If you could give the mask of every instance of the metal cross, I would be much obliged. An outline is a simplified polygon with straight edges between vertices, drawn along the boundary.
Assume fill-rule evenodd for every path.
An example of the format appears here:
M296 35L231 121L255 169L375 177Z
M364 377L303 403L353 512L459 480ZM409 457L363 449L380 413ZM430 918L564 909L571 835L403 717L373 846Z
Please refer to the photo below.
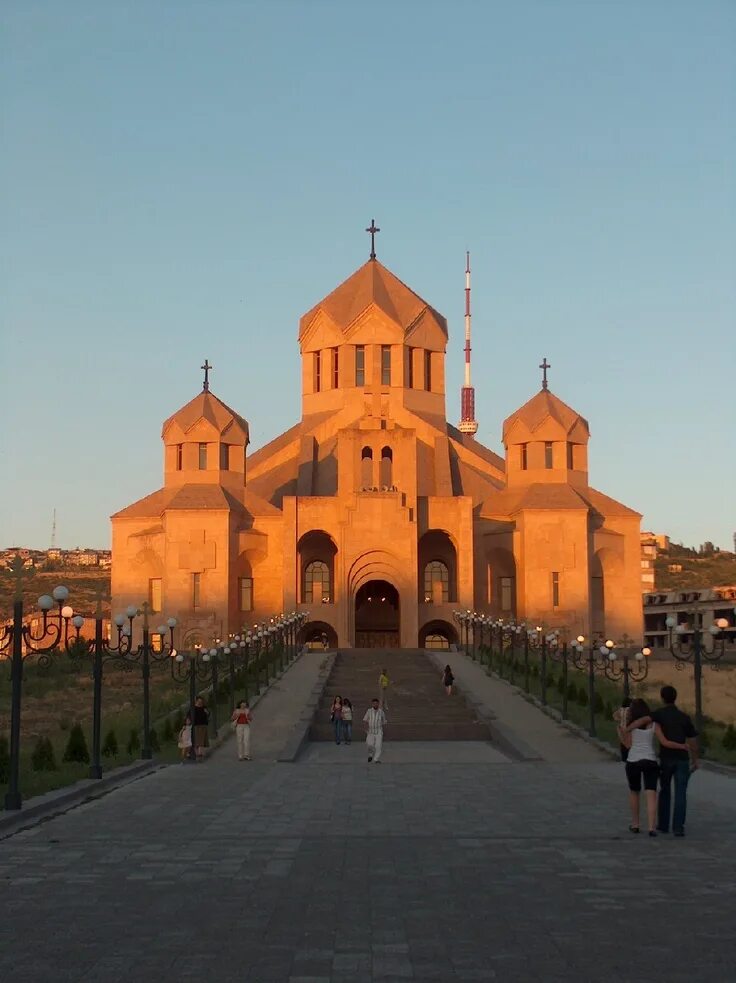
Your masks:
M542 363L538 367L543 370L543 376L542 387L544 390L548 389L547 374L547 370L552 367L550 363L547 362L546 356L545 356Z
M372 219L371 224L365 231L371 234L371 250L370 257L371 261L376 259L375 246L375 234L380 233L380 228L376 227L375 223L375 219Z
M209 363L207 358L204 363L201 367L205 373L203 385L203 391L209 391L209 380L208 378L209 372L213 367Z

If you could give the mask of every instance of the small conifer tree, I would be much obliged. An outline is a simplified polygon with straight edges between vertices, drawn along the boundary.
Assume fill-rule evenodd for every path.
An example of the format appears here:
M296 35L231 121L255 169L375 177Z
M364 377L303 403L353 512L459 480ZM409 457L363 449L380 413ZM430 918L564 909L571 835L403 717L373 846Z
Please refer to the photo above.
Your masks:
M119 750L118 742L115 730L112 727L107 733L101 750L103 756L109 758L118 756Z
M165 720L162 731L162 741L165 743L171 743L174 738L174 730L172 726L171 718L167 717Z
M78 723L71 728L63 759L66 762L89 763L90 759L89 753L85 736L81 725Z
M579 705L583 707L588 706L589 701L587 692L585 688L581 685L578 690L577 697L577 701Z
M31 756L31 763L34 771L55 771L57 768L53 745L48 737L39 736Z
M178 734L183 726L184 720L184 716L180 708L176 714L174 722L174 731Z
M159 738L157 732L155 728L151 728L149 732L149 741L150 747L152 752L160 752L161 748Z
M736 750L736 730L733 724L729 724L726 729L723 736L722 741L723 748L727 750Z
M126 748L128 755L134 756L140 748L140 738L137 729L133 728L130 733Z

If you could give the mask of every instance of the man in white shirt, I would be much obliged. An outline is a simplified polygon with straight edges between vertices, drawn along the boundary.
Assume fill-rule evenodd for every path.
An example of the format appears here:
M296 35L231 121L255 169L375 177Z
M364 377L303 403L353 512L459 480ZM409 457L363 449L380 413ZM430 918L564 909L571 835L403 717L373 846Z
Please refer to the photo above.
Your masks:
M372 705L366 712L363 719L367 730L366 742L368 749L368 762L375 761L375 763L380 763L383 740L383 729L387 722L386 716L379 704L379 700L375 697L372 701Z

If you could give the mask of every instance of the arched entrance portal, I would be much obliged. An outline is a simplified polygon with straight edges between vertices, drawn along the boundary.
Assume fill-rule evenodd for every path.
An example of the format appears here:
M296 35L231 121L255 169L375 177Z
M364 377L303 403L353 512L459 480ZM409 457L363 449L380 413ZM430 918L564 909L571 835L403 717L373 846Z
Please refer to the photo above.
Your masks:
M383 580L370 580L358 589L355 599L355 648L396 648L400 646L400 616L399 593L393 585Z

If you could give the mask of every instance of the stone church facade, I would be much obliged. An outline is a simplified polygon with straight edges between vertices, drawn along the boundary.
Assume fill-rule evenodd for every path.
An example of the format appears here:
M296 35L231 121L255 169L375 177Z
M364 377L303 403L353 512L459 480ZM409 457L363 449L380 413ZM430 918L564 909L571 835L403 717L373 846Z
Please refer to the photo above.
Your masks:
M181 647L229 634L280 611L309 611L304 638L325 634L338 646L444 646L458 639L452 612L460 608L552 627L566 626L572 634L641 637L640 515L590 486L588 475L589 423L545 386L503 422L504 458L447 422L445 399L446 320L373 257L300 319L299 340L302 363L302 421L252 454L247 421L206 388L163 423L164 487L113 515L112 610L148 600L152 608L178 617Z

